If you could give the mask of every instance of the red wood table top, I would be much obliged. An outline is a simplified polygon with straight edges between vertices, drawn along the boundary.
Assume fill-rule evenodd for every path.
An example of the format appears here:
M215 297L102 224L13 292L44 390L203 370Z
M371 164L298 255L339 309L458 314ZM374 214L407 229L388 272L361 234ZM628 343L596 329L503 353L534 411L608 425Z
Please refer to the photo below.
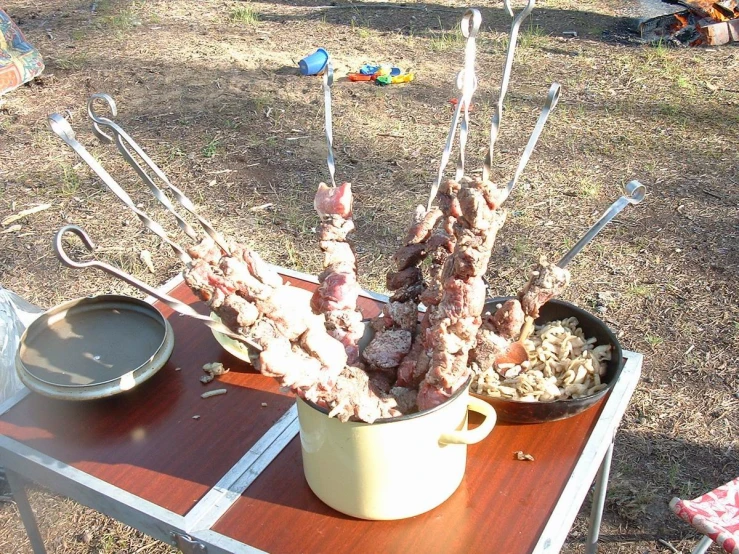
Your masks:
M224 351L207 327L189 317L181 317L157 301L157 306L171 324L175 335L175 348L169 361L157 374L128 393L105 399L83 402L71 402L52 399L33 393L0 417L0 433L67 464L181 515L185 515L294 403L294 396L280 392L277 382L258 373L247 364ZM221 361L231 371L206 387L200 381L205 363ZM175 288L172 295L206 313L206 306L182 283ZM201 393L216 388L228 388L226 395L202 399ZM368 300L368 309L377 309Z
M168 307L156 303L175 330L175 348L170 361L155 376L128 393L102 400L76 403L52 400L33 393L0 417L0 433L180 515L185 515L293 404L293 397L280 392L277 382L256 373L249 365L224 352L207 328L195 320L175 315ZM602 411L603 400L584 413L565 420L543 424L519 425L498 422L488 439L469 447L466 476L458 490L441 506L425 514L405 520L386 522L364 521L342 515L323 504L310 491L303 476L299 437L290 443L213 526L213 530L262 550L278 553L305 552L489 552L512 553L532 551ZM222 361L231 371L206 387L200 383L203 363ZM173 295L204 312L205 308L182 283L173 290ZM362 297L360 306L368 318L380 311L378 301ZM213 388L228 388L227 394L203 400L200 394ZM535 461L516 460L516 450L533 455ZM289 277L293 284L310 290L316 285ZM412 466L398 471L413 471Z
M442 505L422 515L398 521L366 521L346 516L326 506L311 492L303 476L299 437L293 440L213 527L214 531L268 552L278 553L327 552L334 554L363 552L404 553L487 553L514 554L532 552L600 414L603 404L602 400L595 407L569 419L543 424L521 425L499 422L488 437L480 443L468 447L467 471L459 489ZM514 454L519 450L532 455L535 461L520 461ZM470 418L473 425L480 419L473 413ZM397 470L412 472L414 467L401 468Z

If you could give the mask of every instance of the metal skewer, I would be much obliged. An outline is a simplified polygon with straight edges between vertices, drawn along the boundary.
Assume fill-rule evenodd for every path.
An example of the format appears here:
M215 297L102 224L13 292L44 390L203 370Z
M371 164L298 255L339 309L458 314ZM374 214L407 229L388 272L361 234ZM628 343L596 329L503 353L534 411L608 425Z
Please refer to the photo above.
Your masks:
M464 174L464 154L467 138L469 111L469 104L477 85L477 79L474 72L474 67L476 48L476 38L481 22L481 13L475 9L468 9L464 14L461 24L461 30L463 35L467 40L465 48L465 64L463 70L458 73L456 81L460 96L455 108L445 146L441 158L438 174L431 188L426 210L430 210L443 178L443 174L451 156L451 151L460 117L460 113L464 112L464 118L460 134L460 155L455 178L458 180Z
M106 263L95 260L84 262L79 262L72 259L66 254L62 243L63 235L70 232L78 236L89 251L94 251L95 246L89 236L81 227L74 225L67 225L58 230L54 238L53 247L60 261L66 266L77 269L82 269L93 267L100 269L122 280L162 302L177 312L201 321L214 330L233 339L244 343L258 351L263 350L258 344L244 336L234 332L225 325L197 312L190 306L166 294L161 292L135 277L116 268Z
M611 205L604 213L601 217L571 249L563 257L557 264L558 267L565 268L580 251L620 212L628 205L635 205L641 202L644 198L646 194L646 187L638 181L634 180L627 183L624 187L624 194Z
M545 104L541 112L531 136L525 148L514 175L507 186L506 198L511 193L516 184L518 179L525 168L537 143L542 131L551 111L555 107L558 102L561 88L558 83L553 83L549 90Z
M123 142L125 138L130 138L122 129L109 119L97 116L94 109L94 100L99 98L106 101L114 117L117 115L117 108L114 99L105 93L95 93L89 99L87 105L88 115L93 121L93 132L100 141L104 143L115 142L120 152L150 189L153 194L162 205L173 214L180 228L192 239L197 239L197 235L193 228L178 214L169 200L133 157ZM115 135L115 140L101 130L100 125L109 126ZM134 149L138 147L134 142Z
M327 63L327 66L322 78L323 83L325 114L325 128L328 152L327 157L327 162L332 186L336 187L335 178L335 164L333 148L332 116L331 101L331 87L333 83L333 67L330 58Z
M196 218L206 234L212 238L225 254L230 254L225 240L212 226L208 220L201 216L192 201L178 188L172 184L164 173L126 132L112 120L98 115L94 108L94 101L99 98L107 103L114 117L118 114L115 102L110 95L103 93L95 93L90 98L87 105L88 115L93 121L93 132L101 141L107 143L114 142L123 156L147 185L160 203L174 215L180 228L192 239L198 240L197 232L179 215L165 194L154 182L133 156L128 148L129 146L153 172L172 192L177 201ZM104 132L99 126L106 126L113 132L115 139Z
M489 149L485 157L483 169L483 182L490 179L491 168L494 151L494 145L497 139L502 115L504 99L508 88L515 49L517 43L519 28L524 19L530 14L533 9L535 4L535 0L529 0L525 8L515 16L512 23L501 85L497 106L491 121L490 142ZM509 13L513 14L512 10L507 0L503 3Z
M461 86L462 96L458 103L464 102L462 121L460 125L459 146L459 156L455 176L455 181L459 181L463 177L465 168L465 153L468 135L469 123L469 109L472 97L478 85L475 73L476 39L482 19L479 10L472 9L465 13L460 25L463 36L468 37L465 46L465 56L464 69L461 75L462 82Z
M634 179L624 186L624 194L607 209L601 217L569 251L564 255L555 266L565 268L580 251L620 212L628 205L640 203L644 199L646 192L646 187ZM524 345L534 328L534 317L527 314L518 340L509 344L506 351L496 357L496 364L507 363L519 364L528 359L528 353Z
M79 155L113 193L137 215L144 225L170 246L181 261L188 265L192 263L192 259L180 245L170 240L164 228L145 213L136 207L130 197L90 153L76 139L75 133L70 125L61 115L54 113L48 117L49 128L56 134Z

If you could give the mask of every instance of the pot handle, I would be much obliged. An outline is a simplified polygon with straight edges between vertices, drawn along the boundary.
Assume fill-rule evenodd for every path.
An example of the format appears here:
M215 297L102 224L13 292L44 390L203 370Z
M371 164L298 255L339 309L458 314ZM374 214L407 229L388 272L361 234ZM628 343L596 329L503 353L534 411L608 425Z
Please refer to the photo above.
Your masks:
M486 438L496 424L497 419L497 415L492 405L484 401L474 397L468 397L467 409L482 414L485 418L481 424L476 428L472 430L452 431L441 435L439 441L442 444L474 444L479 442Z

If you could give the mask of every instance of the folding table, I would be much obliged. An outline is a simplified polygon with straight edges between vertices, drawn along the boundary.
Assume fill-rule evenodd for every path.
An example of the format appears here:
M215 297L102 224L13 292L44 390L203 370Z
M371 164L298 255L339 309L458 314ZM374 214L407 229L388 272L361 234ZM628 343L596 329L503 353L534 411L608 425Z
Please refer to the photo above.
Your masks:
M0 405L0 464L4 467L35 554L46 552L24 489L34 482L181 549L185 554L329 552L335 554L363 552L558 553L594 480L595 486L587 547L590 553L595 551L608 479L614 436L637 384L642 367L642 355L625 351L625 367L611 392L595 406L570 419L540 424L515 424L499 421L485 441L468 447L467 472L458 490L442 505L422 515L398 521L367 521L348 517L329 508L313 495L303 477L295 397L222 349L208 328L155 302L175 331L175 349L168 363L150 379L129 392L101 400L78 402L55 400L24 390ZM203 364L219 361L231 370L214 383L229 393L203 400L201 393L210 389L199 382ZM161 288L206 314L207 309L178 278ZM368 318L378 313L386 297L367 292L360 299L360 307ZM311 290L316 286L314 277L277 268L295 286ZM517 450L533 455L534 461L517 459ZM414 471L400 460L398 471Z

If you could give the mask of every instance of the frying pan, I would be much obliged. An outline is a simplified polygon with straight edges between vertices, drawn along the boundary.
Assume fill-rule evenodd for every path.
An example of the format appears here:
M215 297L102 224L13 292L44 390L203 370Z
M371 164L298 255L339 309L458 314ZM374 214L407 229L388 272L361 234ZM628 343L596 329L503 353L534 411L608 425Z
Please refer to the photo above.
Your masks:
M586 337L596 337L596 345L612 345L611 360L607 362L606 372L600 381L608 385L605 389L591 395L575 399L558 400L551 402L528 402L484 395L470 392L475 396L488 402L494 406L500 420L519 423L535 423L559 420L573 416L593 406L611 390L618 379L624 364L622 348L616 336L605 323L592 314L573 304L557 299L552 299L540 308L540 317L535 320L535 325L542 325L548 322L572 317L576 317ZM516 297L493 298L485 303L484 312L494 312L497 305Z

